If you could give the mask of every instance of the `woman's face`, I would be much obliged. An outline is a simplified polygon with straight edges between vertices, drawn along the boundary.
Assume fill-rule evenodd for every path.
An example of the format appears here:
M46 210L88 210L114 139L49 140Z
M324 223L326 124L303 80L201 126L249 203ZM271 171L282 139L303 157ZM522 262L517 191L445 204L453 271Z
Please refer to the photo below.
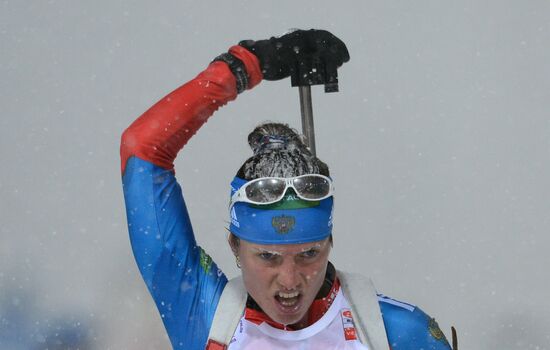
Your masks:
M299 244L292 244L266 245L256 244L241 240L239 246L234 251L239 255L244 283L248 292L270 318L279 323L286 325L301 323L307 321L307 311L314 300L324 281L331 244L328 238L322 241Z

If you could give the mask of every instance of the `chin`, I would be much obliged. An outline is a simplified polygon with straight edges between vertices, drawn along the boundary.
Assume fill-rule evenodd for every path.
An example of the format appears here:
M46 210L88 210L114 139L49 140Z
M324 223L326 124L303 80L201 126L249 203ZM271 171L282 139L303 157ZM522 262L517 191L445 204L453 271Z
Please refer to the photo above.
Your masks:
M293 325L301 322L306 316L306 314L302 314L292 317L284 315L277 315L277 317L271 318L276 322L285 325Z

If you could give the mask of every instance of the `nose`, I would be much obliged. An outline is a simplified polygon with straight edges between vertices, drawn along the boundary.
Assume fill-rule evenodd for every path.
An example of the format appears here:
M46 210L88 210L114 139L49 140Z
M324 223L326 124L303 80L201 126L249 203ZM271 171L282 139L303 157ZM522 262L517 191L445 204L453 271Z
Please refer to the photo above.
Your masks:
M279 267L279 269L277 281L280 286L281 287L287 290L291 290L295 289L299 286L300 282L299 271L297 267L295 262L291 259L286 259Z

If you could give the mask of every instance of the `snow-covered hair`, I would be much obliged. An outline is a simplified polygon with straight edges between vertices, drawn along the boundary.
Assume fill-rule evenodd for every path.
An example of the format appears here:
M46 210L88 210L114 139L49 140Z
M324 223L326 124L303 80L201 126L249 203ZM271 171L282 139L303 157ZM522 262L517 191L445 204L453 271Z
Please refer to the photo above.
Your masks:
M237 177L247 180L251 180L263 177L290 177L299 176L305 174L321 174L326 176L330 176L328 166L312 154L303 141L304 138L286 124L269 122L257 126L248 136L248 142L253 151L254 155L245 161L237 173Z

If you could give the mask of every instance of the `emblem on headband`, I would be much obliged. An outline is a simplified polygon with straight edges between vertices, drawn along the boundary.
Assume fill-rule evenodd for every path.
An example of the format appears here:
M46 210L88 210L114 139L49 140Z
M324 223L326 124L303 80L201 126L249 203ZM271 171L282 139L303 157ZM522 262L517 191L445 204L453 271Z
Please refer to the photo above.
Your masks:
M430 318L432 319L429 319L428 327L429 331L433 338L440 341L446 341L444 334L439 327L438 323L436 322L434 318Z
M292 216L288 216L282 215L280 216L276 216L272 217L272 225L278 233L283 234L285 234L291 231L294 227L295 223L295 218Z

